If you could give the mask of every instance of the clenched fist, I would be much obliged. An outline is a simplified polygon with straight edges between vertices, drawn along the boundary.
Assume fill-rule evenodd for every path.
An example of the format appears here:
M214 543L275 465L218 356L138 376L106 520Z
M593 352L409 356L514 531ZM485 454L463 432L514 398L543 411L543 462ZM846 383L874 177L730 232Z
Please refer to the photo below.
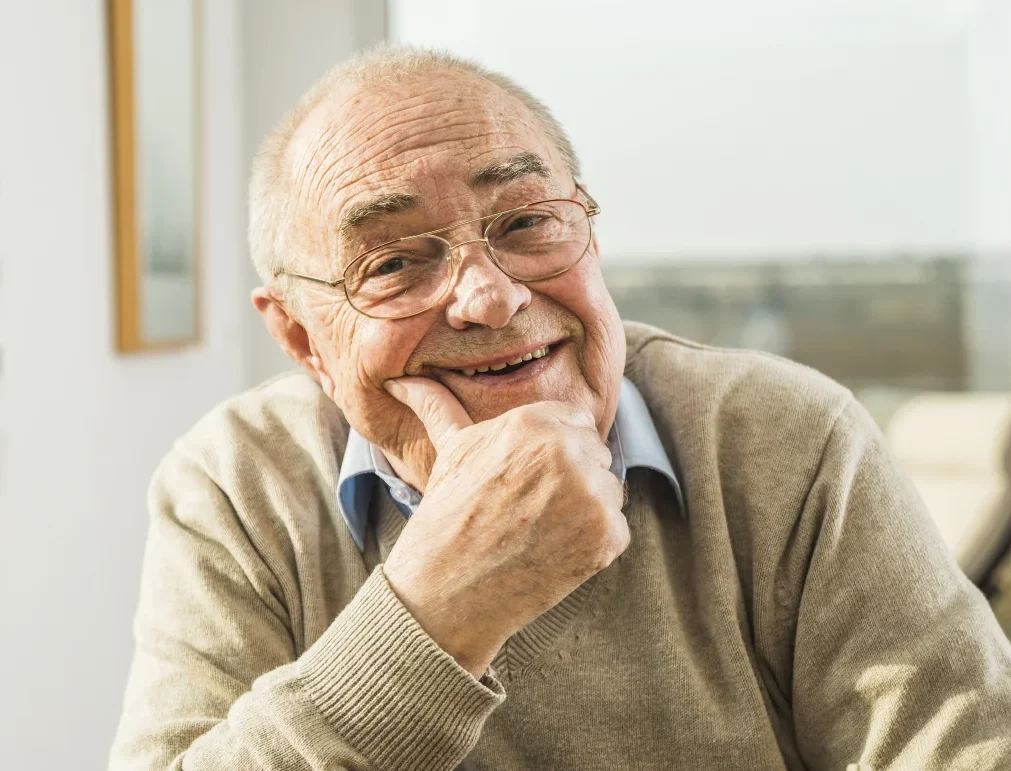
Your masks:
M406 377L386 383L391 394L412 409L423 423L438 454L421 504L409 521L383 567L393 590L432 638L475 676L480 677L507 638L612 562L629 544L629 529L621 510L624 489L610 470L611 454L598 434L591 414L560 402L542 402L518 407L493 419L475 425L450 390L428 378Z

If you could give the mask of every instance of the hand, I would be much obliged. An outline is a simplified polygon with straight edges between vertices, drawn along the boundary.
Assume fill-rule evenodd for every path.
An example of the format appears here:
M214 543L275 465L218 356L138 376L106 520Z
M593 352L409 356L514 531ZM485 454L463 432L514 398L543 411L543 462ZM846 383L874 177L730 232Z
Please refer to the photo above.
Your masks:
M404 377L386 383L392 395L411 409L424 424L437 453L421 505L410 519L383 566L393 590L430 636L476 677L482 676L506 638L556 604L626 549L630 535L622 509L623 486L610 471L611 456L589 413L559 402L541 402L519 407L491 420L474 425L458 400L442 385L428 378Z

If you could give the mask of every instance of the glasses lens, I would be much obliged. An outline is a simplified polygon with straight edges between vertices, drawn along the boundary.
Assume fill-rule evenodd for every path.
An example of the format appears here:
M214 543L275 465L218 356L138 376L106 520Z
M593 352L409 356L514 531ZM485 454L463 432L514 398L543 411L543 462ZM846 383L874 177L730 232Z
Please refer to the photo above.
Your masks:
M446 243L435 237L413 237L399 241L366 254L349 265L345 272L345 285L349 301L358 310L375 318L394 318L417 313L433 305L444 293L451 278L451 264Z
M489 244L501 266L517 280L535 280L552 276L571 267L582 258L588 248L591 237L590 223L585 209L578 203L567 201L553 201L534 205L518 211L505 214L492 222L487 235Z

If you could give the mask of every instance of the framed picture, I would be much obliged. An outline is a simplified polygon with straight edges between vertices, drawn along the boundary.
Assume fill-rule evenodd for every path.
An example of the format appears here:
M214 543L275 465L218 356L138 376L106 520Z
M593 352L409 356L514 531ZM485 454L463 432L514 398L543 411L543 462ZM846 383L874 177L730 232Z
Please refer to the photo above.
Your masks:
M199 243L199 33L197 0L108 0L114 178L117 348L125 352L177 347L199 341L198 247Z

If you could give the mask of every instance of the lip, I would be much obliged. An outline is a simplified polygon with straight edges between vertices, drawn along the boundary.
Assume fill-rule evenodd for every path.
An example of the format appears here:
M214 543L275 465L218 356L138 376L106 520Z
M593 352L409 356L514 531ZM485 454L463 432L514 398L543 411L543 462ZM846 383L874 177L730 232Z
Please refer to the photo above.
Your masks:
M459 374L456 370L471 369L477 369L505 364L546 346L553 349L566 341L562 339L518 347L492 358L463 363L455 363L451 366L439 365L432 365L433 369ZM521 369L526 369L534 362L532 361ZM553 350L547 356L542 358L549 358ZM498 375L499 379L506 375Z
M439 379L448 385L467 387L477 386L484 387L505 387L519 384L536 378L553 365L559 352L565 347L565 339L554 343L546 343L550 348L548 354L538 359L531 360L526 366L505 374L477 373L471 376L465 375L455 369L439 368ZM503 359L497 358L492 363L501 363Z

